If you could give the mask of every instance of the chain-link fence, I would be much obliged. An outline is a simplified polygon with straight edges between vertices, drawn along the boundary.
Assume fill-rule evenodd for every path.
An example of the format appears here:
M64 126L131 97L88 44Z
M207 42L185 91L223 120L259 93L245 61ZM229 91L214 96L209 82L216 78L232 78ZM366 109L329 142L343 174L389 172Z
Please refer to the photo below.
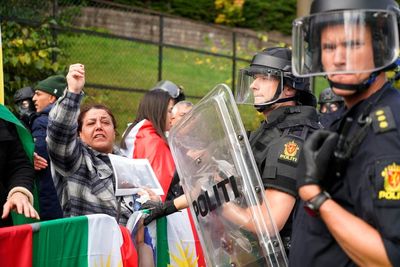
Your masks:
M250 31L215 26L113 3L109 1L91 0L82 1L66 0L45 1L41 0L23 2L31 12L18 13L9 7L7 16L2 16L2 20L11 20L30 25L36 25L37 19L47 17L58 22L52 24L53 37L66 57L67 65L78 62L85 64L86 76L86 102L100 102L107 105L113 110L120 125L118 128L121 133L128 122L134 119L141 96L159 80L166 79L183 86L189 101L196 102L219 83L226 83L234 90L237 70L246 65L253 54L264 47L283 44L289 40L277 37L280 41L274 41ZM254 113L245 112L244 122L252 124ZM58 60L55 56L54 61Z

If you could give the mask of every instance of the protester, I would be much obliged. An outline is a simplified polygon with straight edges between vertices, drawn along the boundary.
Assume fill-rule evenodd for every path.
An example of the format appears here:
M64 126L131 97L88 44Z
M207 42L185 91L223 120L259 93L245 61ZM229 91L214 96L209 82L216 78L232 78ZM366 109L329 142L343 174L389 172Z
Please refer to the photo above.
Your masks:
M171 126L175 125L178 121L179 121L192 109L193 105L194 104L188 101L179 101L173 106L171 118Z
M329 130L316 131L306 142L303 149L306 162L305 175L298 180L299 194L302 200L296 213L292 246L289 262L293 266L400 266L400 177L400 119L398 108L400 101L400 94L388 80L385 72L395 67L399 49L399 31L398 27L399 9L397 3L392 0L371 1L367 0L354 1L340 0L314 0L311 7L310 16L297 19L294 23L293 47L297 48L293 56L294 60L295 72L305 77L317 75L326 76L334 93L344 98L345 108L342 112L340 119L332 124Z
M121 148L125 149L125 155L129 157L138 158L148 158L164 191L167 192L175 169L172 157L170 153L166 137L165 132L169 130L170 126L171 113L174 102L173 98L165 91L159 89L149 91L145 94L139 105L136 119L124 132L121 142Z
M115 179L108 153L120 154L114 144L116 129L116 122L113 114L106 106L99 104L85 106L79 111L80 103L83 97L83 89L85 82L85 69L83 64L74 64L69 67L67 78L67 90L63 96L59 98L49 115L47 141L49 154L54 172L53 178L57 193L65 216L75 216L98 213L105 213L119 220L124 226L133 211L129 205L129 201L123 200L119 208L115 192Z
M171 128L171 114L175 101L171 94L161 89L152 89L146 93L140 102L136 118L132 125L128 127L124 134L121 142L123 147L131 147L133 152L128 152L128 156L139 159L143 158L148 159L159 181L164 192L160 202L150 200L143 205L146 210L148 206L150 214L145 218L145 225L150 224L155 218L153 213L156 207L150 207L149 203L154 203L157 205L165 206L168 211L165 216L178 210L174 205L174 199L180 196L184 197L182 189L179 183L179 178L176 174L175 166L165 133ZM196 255L195 247L198 246L199 241L187 209L182 212L167 217L166 223L165 232L157 232L157 240L165 240L169 245L169 250L165 253L173 254L179 251L179 247L184 247L189 251L192 256ZM193 258L181 254L182 258L180 262L187 264L193 262ZM167 262L162 261L158 261L158 266L166 266ZM181 239L170 242L174 237ZM197 261L204 261L201 256ZM157 221L157 225L164 224ZM174 264L179 264L176 260Z
M48 220L62 218L63 214L61 208L54 185L50 167L48 164L49 160L46 141L48 120L48 115L55 102L63 93L67 85L65 77L61 75L53 75L39 82L34 88L35 92L33 98L32 97L37 112L31 122L31 132L35 142L35 151L34 164L36 172L36 176L38 180L40 216L42 220Z
M16 127L20 127L21 131L27 131L21 124L17 125L18 121L7 108L0 104L0 172L2 173L0 183L0 211L2 215L0 222L0 227L13 225L10 213L11 209L15 211L19 214L23 214L26 218L34 218L39 219L39 216L33 206L33 194L32 194L34 179L34 170L20 139ZM29 133L24 133L29 136Z
M122 137L120 146L124 154L128 157L132 157L133 153L135 140L133 139L137 133L131 129L141 120L147 119L154 123L154 127L156 127L157 134L161 137L166 141L167 134L171 125L171 117L172 107L166 113L164 109L167 108L163 105L167 102L163 100L163 96L168 96L171 101L171 105L173 106L180 101L184 101L185 97L184 93L182 91L181 87L168 80L164 80L157 83L150 91L161 91L169 93L167 94L156 93L151 97L143 98L142 102L149 101L145 99L157 98L157 101L163 104L159 107L152 107L155 106L151 103L141 103L139 107L142 114L138 114L134 122L130 124L124 132ZM145 95L154 94L152 93L148 93Z

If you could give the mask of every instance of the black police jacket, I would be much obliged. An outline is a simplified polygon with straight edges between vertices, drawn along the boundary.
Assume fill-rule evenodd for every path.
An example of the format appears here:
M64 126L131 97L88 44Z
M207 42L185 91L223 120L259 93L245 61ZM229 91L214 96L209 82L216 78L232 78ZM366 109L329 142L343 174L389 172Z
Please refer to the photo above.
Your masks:
M343 154L343 160L337 157L330 167L329 173L333 174L337 172L341 175L331 175L326 189L337 203L351 213L365 221L377 230L381 236L388 256L393 266L400 266L400 134L400 115L398 108L400 101L400 92L387 84L383 88L345 112L340 119L332 124L332 130L336 131L345 138L343 147L335 149ZM300 204L295 215L296 222L293 226L292 245L289 261L290 266L322 266L327 267L356 266L338 244L328 230L323 221L319 218L308 216ZM350 120L349 127L344 127L346 120Z
M299 174L303 172L304 164L300 157L304 141L310 133L317 129L322 128L318 121L318 115L315 108L308 106L292 106L290 107L282 107L272 111L256 131L250 134L249 140L261 178L265 188L272 188L289 194L297 198L296 180ZM291 215L280 233L284 241L290 237L292 220Z

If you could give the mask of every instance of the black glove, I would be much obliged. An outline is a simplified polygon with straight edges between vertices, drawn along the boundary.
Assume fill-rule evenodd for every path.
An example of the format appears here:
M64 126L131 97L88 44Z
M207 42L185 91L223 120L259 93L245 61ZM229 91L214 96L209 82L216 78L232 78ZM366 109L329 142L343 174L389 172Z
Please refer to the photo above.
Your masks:
M173 200L164 202L164 203L160 201L156 201L148 200L141 206L141 210L146 209L148 209L150 213L148 215L144 220L144 225L148 225L150 223L154 220L168 215L178 211L173 202Z
M338 138L338 133L332 132L325 130L319 130L312 133L309 137L305 142L303 148L303 152L305 163L305 176L301 175L297 181L297 187L300 187L304 185L311 184L321 185L321 183L327 173L328 168L335 149Z

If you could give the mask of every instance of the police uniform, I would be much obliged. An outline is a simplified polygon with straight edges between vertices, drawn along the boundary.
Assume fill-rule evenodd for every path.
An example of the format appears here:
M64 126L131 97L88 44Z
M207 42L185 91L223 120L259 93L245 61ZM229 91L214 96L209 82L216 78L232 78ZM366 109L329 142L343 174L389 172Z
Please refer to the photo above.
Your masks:
M340 118L345 108L344 106L341 106L337 111L328 113L319 113L319 121L321 125L325 128L329 128L332 123Z
M345 141L342 148L336 148L337 154L335 161L329 166L336 168L329 171L331 178L326 182L324 187L338 204L376 229L381 235L387 255L393 266L400 266L400 116L399 112L397 112L400 101L400 93L392 88L390 84L386 84L382 89L345 112L339 120L332 124L331 129L341 134ZM324 222L318 217L312 217L306 214L301 202L295 216L296 223L293 227L292 244L289 262L291 266L356 266L338 244L328 230ZM332 177L335 172L341 173L336 177ZM346 120L350 121L346 128Z
M264 121L258 129L250 135L249 139L252 150L265 188L272 188L289 194L297 198L296 180L299 168L304 168L304 164L298 159L305 139L312 131L320 128L318 121L318 115L314 107L308 106L291 106L289 107L281 107L272 111L268 116L267 121ZM287 251L290 246L290 240L292 220L290 216L280 234Z

